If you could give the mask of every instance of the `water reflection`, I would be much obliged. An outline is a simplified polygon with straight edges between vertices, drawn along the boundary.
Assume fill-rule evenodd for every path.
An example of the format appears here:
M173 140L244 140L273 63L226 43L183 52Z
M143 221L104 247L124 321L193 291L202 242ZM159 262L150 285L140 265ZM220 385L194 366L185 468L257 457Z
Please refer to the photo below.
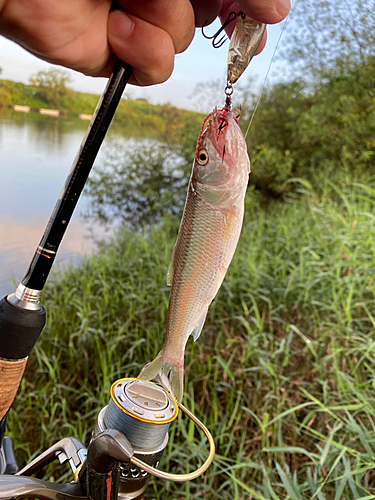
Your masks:
M34 114L25 114L8 111L0 114L0 159L1 171L0 194L0 295L12 290L11 275L17 282L21 279L38 244L88 126L87 122L73 121ZM191 161L183 151L172 145L162 144L155 140L118 137L119 130L111 127L91 174L92 183L84 189L84 195L79 201L57 257L57 261L77 261L77 256L91 252L94 247L92 240L88 240L89 229L96 239L107 236L106 229L113 230L117 220L137 229L159 221L162 215L176 216L182 208L186 193L186 187ZM86 226L81 216L84 212L92 217ZM107 222L108 226L100 226L98 221Z
M31 114L24 114L7 111L0 114L0 161L1 171L0 194L0 296L13 290L11 279L12 275L18 281L24 274L34 251L39 242L88 125L87 123L74 123L67 120ZM57 262L77 260L78 256L92 251L94 243L87 239L88 231L80 217L80 213L85 211L86 202L83 197L79 202L58 254ZM101 233L94 226L94 232L97 237Z
M35 215L32 221L24 222L17 221L10 216L1 216L0 229L0 293L1 297L13 291L14 285L12 281L18 283L26 272L28 266L39 241L47 221L45 216L39 215ZM65 237L61 245L56 262L58 266L68 262L75 262L83 255L90 254L93 250L95 245L93 240L89 238L84 238L82 224L79 220L73 219L70 224ZM96 231L96 237L98 238L103 235L101 231Z
M0 160L2 179L0 186L0 214L12 214L22 220L29 217L34 211L50 213L52 210L83 136L82 131L71 128L64 130L52 124L50 117L42 118L45 122L43 126L39 123L39 117L34 118L26 115L22 123L16 124L8 119L4 121L0 120ZM46 131L51 128L51 132Z
M89 206L85 217L106 226L116 222L123 224L133 230L138 230L159 222L163 216L176 217L182 210L186 196L186 190L190 169L191 159L182 153L181 148L154 140L146 139L127 139L116 137L109 140L103 151L102 162L90 177L87 187Z
M25 114L16 112L9 110L3 110L0 116L0 149L4 146L3 141L7 140L9 134L18 134L18 144L26 144L38 149L42 148L50 154L55 155L64 152L65 148L68 147L72 131L78 133L81 139L87 127L87 122L83 122L79 120L72 120L43 116L36 113Z

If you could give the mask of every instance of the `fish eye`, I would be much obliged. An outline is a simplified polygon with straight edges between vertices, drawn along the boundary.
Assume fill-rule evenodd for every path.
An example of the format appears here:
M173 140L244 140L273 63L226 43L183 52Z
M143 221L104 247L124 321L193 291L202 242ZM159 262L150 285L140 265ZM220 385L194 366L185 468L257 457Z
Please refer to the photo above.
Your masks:
M204 165L208 163L209 158L206 150L202 149L198 152L197 159L197 160L200 165Z

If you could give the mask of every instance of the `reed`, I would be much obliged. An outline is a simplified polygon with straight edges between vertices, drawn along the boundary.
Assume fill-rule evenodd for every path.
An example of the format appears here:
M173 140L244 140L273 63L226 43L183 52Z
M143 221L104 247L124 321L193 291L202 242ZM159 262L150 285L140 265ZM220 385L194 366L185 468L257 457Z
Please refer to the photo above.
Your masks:
M375 493L375 383L375 279L374 256L375 182L370 179L368 183L322 181L319 192L315 192L306 184L304 197L283 204L275 202L262 208L254 191L248 193L245 223L238 248L218 296L210 307L206 324L198 343L188 342L185 363L185 403L210 428L217 444L217 454L213 465L203 477L193 483L182 485L152 481L145 497L162 500L184 498L225 499L371 499ZM165 275L178 227L175 221L165 221L142 235L121 231L109 245L101 245L95 255L82 261L78 267L57 272L45 291L43 301L48 313L47 326L31 356L17 401L10 414L9 429L16 442L16 453L22 463L63 436L76 435L87 444L99 409L108 402L110 385L116 378L137 375L144 364L155 356L162 346L168 297ZM205 441L181 418L171 430L172 436L160 467L175 471L192 467L206 455Z

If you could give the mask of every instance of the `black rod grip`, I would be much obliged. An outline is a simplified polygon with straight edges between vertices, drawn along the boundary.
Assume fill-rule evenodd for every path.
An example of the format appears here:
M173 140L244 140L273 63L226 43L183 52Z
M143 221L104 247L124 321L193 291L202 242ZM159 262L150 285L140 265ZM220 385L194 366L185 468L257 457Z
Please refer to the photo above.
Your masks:
M35 344L45 324L46 318L46 314L43 305L40 310L28 310L19 308L9 303L5 296L0 302L0 358L12 359L21 359L27 357Z

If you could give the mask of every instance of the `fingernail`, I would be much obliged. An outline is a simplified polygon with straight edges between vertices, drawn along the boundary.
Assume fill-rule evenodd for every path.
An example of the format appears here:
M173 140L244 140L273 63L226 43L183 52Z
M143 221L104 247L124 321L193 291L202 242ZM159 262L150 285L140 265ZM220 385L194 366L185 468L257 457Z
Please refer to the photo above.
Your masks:
M129 38L133 31L134 27L134 23L131 18L121 11L117 11L116 13L113 13L111 21L112 26L111 27L112 34L117 38L121 40L125 40Z
M290 10L290 0L276 0L276 9L279 15L283 18L285 18L288 14Z

